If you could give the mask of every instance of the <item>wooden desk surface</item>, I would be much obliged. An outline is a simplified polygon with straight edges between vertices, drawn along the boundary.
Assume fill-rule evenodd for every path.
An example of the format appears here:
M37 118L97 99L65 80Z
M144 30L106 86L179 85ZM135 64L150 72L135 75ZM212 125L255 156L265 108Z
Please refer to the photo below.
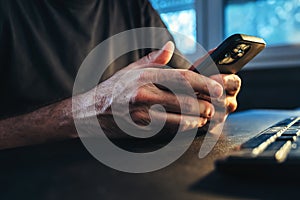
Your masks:
M215 169L214 164L215 160L228 154L236 145L241 143L257 132L288 115L300 114L298 111L274 111L255 110L233 114L229 117L223 131L224 136L218 142L210 154L201 160L197 157L204 136L197 137L186 153L178 160L166 168L151 173L137 174L132 174L120 172L103 165L89 154L78 139L44 145L40 145L0 151L0 183L1 199L73 199L144 199L243 199L272 199L292 197L298 196L297 184L282 183L278 182L267 183L263 181L251 181L237 178L218 173Z

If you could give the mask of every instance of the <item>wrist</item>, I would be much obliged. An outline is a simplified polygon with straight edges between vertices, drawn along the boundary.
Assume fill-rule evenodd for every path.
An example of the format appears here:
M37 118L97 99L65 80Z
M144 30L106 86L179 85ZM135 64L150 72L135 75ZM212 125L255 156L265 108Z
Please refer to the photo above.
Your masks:
M91 117L104 115L108 114L112 99L111 97L110 88L104 87L102 83L94 88L85 93L77 95L72 97L72 114L74 119L86 119Z

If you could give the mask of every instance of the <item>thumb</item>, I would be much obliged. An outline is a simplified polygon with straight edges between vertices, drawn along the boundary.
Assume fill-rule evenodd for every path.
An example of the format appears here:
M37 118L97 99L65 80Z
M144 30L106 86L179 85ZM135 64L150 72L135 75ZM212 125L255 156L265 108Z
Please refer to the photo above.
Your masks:
M155 67L157 65L157 66L166 65L171 59L173 55L175 47L174 43L172 41L168 41L162 48L161 50L154 51L148 54L134 63L132 67L138 67L140 68L145 67L146 64L157 64L153 66L151 67Z

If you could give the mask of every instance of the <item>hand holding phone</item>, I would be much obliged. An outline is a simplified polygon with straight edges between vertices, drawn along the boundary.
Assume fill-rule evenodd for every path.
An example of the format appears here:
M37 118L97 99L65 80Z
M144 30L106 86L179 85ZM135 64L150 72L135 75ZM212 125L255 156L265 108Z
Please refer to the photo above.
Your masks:
M267 43L261 38L253 36L242 34L234 34L229 37L220 44L210 55L205 58L203 62L196 66L193 66L191 70L192 70L203 75L208 76L219 73L228 74L232 74L236 73L265 48Z

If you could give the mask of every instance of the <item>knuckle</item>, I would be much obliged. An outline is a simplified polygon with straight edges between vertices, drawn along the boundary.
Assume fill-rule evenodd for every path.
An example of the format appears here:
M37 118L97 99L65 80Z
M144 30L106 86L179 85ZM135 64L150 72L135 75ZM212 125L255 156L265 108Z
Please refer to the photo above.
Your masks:
M186 89L192 87L193 77L192 73L195 73L189 70L180 70L178 74L177 72L175 75L175 81L176 85L178 82L178 87L180 87L182 89Z
M192 71L188 70L181 70L180 72L180 76L179 74L178 79L182 81L186 81L190 79Z
M186 78L184 79L188 79L195 74L194 73L194 72L190 70L182 70L181 73L182 71L182 76Z
M151 61L156 60L153 58L155 58L154 54L156 53L154 52L152 52L146 55L146 62L147 64L153 62Z
M150 121L149 113L147 111L141 110L139 110L131 113L131 117L134 122L139 125L147 125L149 124L151 120Z
M135 104L134 103L146 102L148 98L149 94L148 96L148 93L144 87L139 87L141 88L138 88L135 94L131 99L131 103Z

